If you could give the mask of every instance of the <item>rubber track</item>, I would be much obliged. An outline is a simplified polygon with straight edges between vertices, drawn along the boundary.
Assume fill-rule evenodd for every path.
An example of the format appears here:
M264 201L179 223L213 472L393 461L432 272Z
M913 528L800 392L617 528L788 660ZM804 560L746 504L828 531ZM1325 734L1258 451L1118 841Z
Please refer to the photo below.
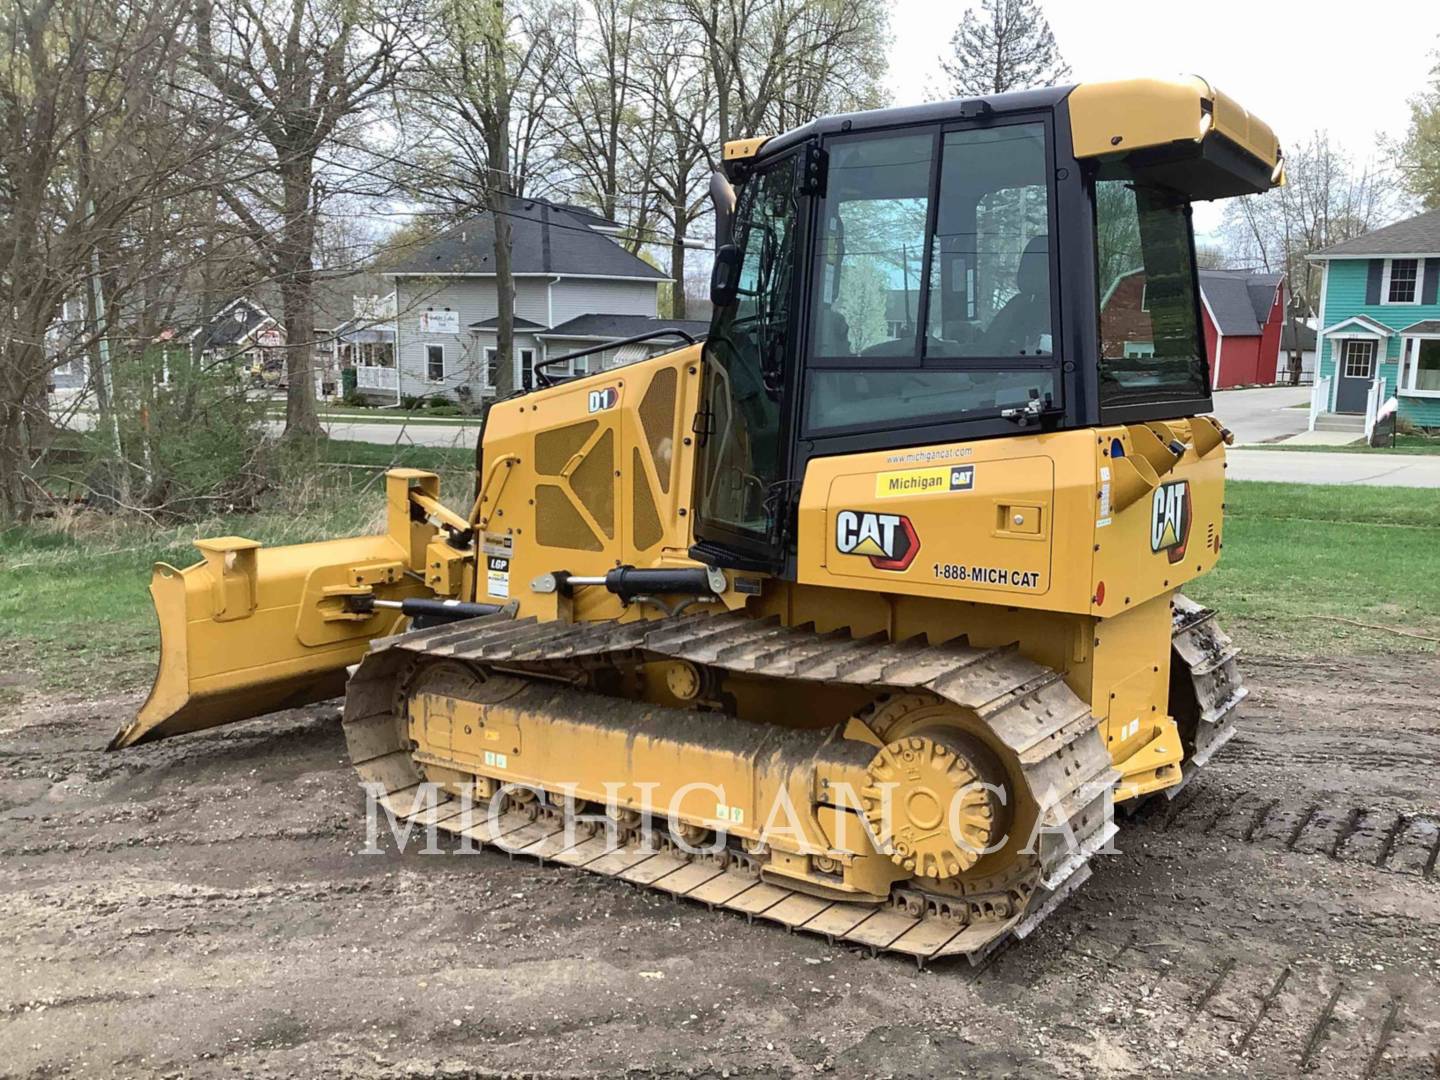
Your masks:
M1215 612L1176 592L1172 618L1172 645L1175 659L1188 668L1199 709L1194 755L1182 762L1182 782L1164 791L1170 800L1176 798L1211 757L1235 735L1235 712L1248 695L1238 663L1239 651L1215 621Z
M347 743L363 782L382 784L390 812L510 851L575 866L806 931L927 962L962 955L977 964L1005 940L1025 936L1089 875L1088 858L1116 833L1106 803L1118 779L1094 718L1057 672L1024 658L1014 646L984 650L958 643L888 642L881 638L857 640L844 631L825 635L739 614L683 616L648 622L544 623L503 614L377 641L348 684L345 712ZM677 658L747 676L856 685L876 690L925 690L974 711L1015 755L1029 784L1048 807L1039 846L1039 881L1023 910L1006 919L963 922L940 914L826 900L673 850L645 849L635 844L607 853L603 836L564 846L563 821L513 812L492 822L483 811L462 815L459 801L428 808L413 805L420 777L410 756L405 717L397 711L402 681L418 659L454 658L503 670L571 681L583 671L606 667L622 657L627 660ZM1066 842L1065 826L1077 842Z

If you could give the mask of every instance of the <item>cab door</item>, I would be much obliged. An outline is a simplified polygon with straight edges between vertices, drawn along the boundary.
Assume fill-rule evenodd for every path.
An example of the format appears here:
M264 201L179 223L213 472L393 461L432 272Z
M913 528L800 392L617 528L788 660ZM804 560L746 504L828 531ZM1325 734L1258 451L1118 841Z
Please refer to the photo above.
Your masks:
M742 253L735 301L716 310L705 349L705 384L696 430L699 453L696 535L708 559L720 563L778 565L783 559L788 467L789 415L798 322L798 264L801 248L801 153L794 152L763 166L746 181L738 199L734 238Z

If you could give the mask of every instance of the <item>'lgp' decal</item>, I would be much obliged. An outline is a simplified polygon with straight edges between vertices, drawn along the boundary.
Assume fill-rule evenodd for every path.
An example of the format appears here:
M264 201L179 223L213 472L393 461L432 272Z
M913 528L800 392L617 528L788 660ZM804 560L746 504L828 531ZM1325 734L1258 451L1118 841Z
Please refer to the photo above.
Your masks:
M602 389L590 391L588 397L588 410L591 414L613 408L618 404L619 395L616 387L608 387Z
M1169 563L1178 563L1185 556L1191 526L1192 508L1188 482L1182 480L1163 484L1155 489L1152 498L1151 540L1152 552L1166 551Z
M920 548L920 540L911 521L903 515L842 510L836 516L836 547L840 553L866 556L874 568L891 571L904 571L911 565Z

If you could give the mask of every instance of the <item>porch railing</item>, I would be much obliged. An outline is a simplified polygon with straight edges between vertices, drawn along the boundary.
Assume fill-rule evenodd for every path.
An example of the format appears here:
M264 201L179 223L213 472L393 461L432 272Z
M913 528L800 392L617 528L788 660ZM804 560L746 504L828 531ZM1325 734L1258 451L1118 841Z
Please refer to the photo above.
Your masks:
M1321 377L1317 375L1312 386L1312 392L1310 402L1308 425L1308 430L1315 430L1318 417L1328 410L1333 376Z
M1366 445L1370 445L1384 400L1385 380L1377 377L1371 383L1367 393L1364 432Z

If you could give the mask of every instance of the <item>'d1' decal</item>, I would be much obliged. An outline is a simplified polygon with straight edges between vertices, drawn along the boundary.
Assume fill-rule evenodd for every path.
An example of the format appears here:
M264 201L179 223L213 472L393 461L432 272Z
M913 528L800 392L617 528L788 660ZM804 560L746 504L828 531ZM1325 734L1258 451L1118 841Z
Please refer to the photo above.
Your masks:
M611 409L617 405L619 398L618 389L614 387L609 387L601 389L590 391L588 397L588 413L594 413Z

